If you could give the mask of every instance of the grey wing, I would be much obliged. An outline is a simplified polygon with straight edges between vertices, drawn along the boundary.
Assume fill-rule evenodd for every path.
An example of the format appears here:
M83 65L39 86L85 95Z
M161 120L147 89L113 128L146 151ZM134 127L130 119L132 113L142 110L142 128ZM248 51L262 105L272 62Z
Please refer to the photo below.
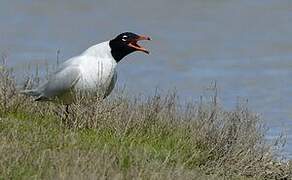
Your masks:
M114 87L117 80L117 72L118 71L114 70L114 73L110 81L108 88L106 90L103 98L106 98L112 91Z
M48 99L62 95L62 94L71 90L80 78L80 69L76 66L68 66L58 71L53 75L50 78L46 83L42 85L38 88L36 90L39 94L39 96L37 100Z

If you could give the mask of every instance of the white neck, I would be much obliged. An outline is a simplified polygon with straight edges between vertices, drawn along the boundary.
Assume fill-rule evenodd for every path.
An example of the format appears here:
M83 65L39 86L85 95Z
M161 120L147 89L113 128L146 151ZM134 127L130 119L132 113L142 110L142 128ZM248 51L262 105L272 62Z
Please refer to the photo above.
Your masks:
M109 45L109 41L105 41L105 42L100 43L92 46L90 47L81 54L87 56L92 56L104 58L110 58L115 59L112 57L111 50L111 49Z

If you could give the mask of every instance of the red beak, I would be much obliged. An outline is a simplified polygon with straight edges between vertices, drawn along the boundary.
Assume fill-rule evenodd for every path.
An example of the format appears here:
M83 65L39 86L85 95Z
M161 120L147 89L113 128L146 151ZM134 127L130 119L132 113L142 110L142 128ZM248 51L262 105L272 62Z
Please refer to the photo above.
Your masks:
M148 36L142 35L141 34L138 38L134 39L133 40L129 42L128 46L133 48L137 50L137 51L141 51L146 53L148 54L150 53L147 49L142 46L141 46L138 44L137 43L138 41L145 40L150 40L152 39Z

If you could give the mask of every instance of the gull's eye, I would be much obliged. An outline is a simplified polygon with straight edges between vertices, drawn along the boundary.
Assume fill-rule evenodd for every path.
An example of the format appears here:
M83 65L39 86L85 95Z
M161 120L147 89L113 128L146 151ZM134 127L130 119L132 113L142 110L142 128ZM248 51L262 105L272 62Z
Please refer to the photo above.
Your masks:
M126 35L125 34L122 38L122 41L127 41L128 36Z

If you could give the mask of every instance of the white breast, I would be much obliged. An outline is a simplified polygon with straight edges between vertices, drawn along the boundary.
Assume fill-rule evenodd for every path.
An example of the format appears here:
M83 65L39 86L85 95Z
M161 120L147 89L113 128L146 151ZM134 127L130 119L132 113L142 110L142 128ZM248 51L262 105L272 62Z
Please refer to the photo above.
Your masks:
M75 89L83 91L99 91L103 93L104 94L107 89L109 89L110 84L114 83L116 82L112 82L112 80L117 81L113 78L116 72L116 68L115 70L117 64L110 52L110 48L109 47L108 42L104 42L95 46L93 46L87 50L80 56L79 65L81 73L81 76L75 86Z

